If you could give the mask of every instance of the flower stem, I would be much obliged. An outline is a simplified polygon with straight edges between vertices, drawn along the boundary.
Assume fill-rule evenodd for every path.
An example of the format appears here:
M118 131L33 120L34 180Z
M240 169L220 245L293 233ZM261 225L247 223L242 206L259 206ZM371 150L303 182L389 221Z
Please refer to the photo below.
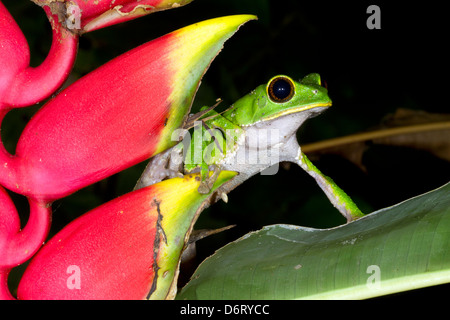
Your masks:
M51 95L62 85L67 78L73 66L76 56L78 44L78 36L65 28L60 21L58 22L57 16L52 15L48 7L44 7L52 27L52 44L49 53L43 62L37 67L27 67L15 77L10 86L9 91L4 101L9 105L13 107L22 107L31 105L39 102Z
M15 299L10 292L8 287L7 280L9 272L9 270L5 270L5 271L0 270L0 300L15 300Z
M18 222L18 217L17 212L10 204L4 207L1 213L1 224L9 228L1 229L0 240L0 271L7 270L23 263L33 256L42 245L48 234L51 222L51 207L46 203L29 198L30 213L28 221L25 227L21 230Z

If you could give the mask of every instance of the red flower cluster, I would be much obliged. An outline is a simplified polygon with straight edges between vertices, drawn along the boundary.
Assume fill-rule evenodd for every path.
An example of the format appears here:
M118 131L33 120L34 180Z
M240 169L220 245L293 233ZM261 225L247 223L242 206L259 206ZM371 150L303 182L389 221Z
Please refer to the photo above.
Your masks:
M19 286L18 299L115 299L172 298L176 291L176 279L180 254L201 206L208 196L197 193L198 181L192 176L172 179L127 194L97 208L75 220L44 245L50 226L51 202L140 162L164 150L174 144L170 137L173 130L183 125L202 76L227 39L245 22L256 17L247 15L238 15L208 20L181 29L144 44L116 58L75 82L46 103L28 123L18 142L15 155L10 155L0 143L0 298L12 298L7 286L7 275L12 268L28 260L39 250L27 269ZM50 96L65 81L75 61L78 38L82 33L134 18L152 12L182 5L192 1L154 0L131 1L127 0L66 1L35 0L47 13L53 32L52 46L44 62L36 68L29 67L29 49L23 34L5 7L0 3L0 121L11 108L30 106ZM6 191L2 187L28 197L30 206L30 216L25 228L21 229L17 212ZM215 188L232 178L235 173L223 172L217 181Z

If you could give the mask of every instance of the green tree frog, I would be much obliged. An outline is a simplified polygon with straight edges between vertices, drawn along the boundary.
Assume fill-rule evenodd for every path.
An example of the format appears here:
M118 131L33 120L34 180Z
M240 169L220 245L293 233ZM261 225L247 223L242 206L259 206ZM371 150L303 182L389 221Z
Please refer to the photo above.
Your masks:
M226 170L238 172L237 176L216 191L212 198L211 204L221 198L227 202L227 194L237 186L257 173L268 174L275 173L279 163L285 161L297 164L313 177L332 203L349 222L363 215L351 199L331 179L320 172L302 152L296 137L296 132L304 121L317 115L332 105L327 89L322 86L320 76L314 73L306 76L298 82L285 75L277 75L237 101L221 114L210 108L204 108L197 114L190 117L187 121L184 129L179 132L174 132L174 140L184 139L173 147L157 155L151 159L138 182L136 188L147 186L158 182L164 179L200 171L202 179L198 192L208 194L220 170ZM187 127L194 127L193 134L187 134Z

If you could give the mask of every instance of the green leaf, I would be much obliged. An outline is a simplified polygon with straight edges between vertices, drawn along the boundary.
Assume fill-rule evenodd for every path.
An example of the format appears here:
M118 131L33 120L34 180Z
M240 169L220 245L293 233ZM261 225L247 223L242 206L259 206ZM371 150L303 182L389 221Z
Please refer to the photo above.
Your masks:
M330 229L315 229L282 224L267 226L256 232L250 233L220 249L200 265L190 281L178 295L179 299L362 299L450 282L450 183L438 189L405 201L397 205L379 210L351 223Z

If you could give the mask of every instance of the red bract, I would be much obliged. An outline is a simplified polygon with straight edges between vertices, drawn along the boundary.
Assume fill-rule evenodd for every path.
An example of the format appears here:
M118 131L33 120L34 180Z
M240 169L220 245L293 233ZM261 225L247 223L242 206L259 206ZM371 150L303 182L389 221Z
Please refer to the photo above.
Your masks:
M15 157L11 157L6 152L0 153L0 183L9 189L27 196L49 202L109 176L144 160L176 143L171 138L172 132L183 124L202 76L212 60L220 50L225 40L233 34L241 24L256 17L248 15L237 15L209 20L189 26L152 41L132 50L113 60L77 81L51 100L33 117L24 130L17 145Z
M256 17L247 14L205 21L179 30L143 45L120 56L71 85L46 104L27 125L18 142L15 155L10 155L0 143L0 185L28 197L31 212L26 225L22 230L15 207L5 190L0 187L0 298L11 298L6 281L10 269L26 261L38 250L48 233L51 212L49 203L159 153L176 143L171 137L173 131L183 125L202 76L227 39L245 22ZM198 213L207 197L197 192L198 180L191 176L186 179L174 179L124 196L92 211L66 228L40 252L21 283L20 298L173 298L181 251ZM31 105L49 96L63 83L73 65L78 41L77 34L123 21L151 12L185 4L191 1L153 0L132 1L118 0L73 1L35 0L45 11L52 25L53 35L52 47L45 61L37 68L29 67L29 47L20 29L0 1L0 62L3 68L0 78L0 122L11 108ZM84 290L67 292L69 282L61 282L61 272L76 272L78 267L83 273ZM222 173L216 186L232 177L231 173Z
M5 109L13 107L20 107L34 104L50 96L56 89L60 87L67 77L73 65L75 59L78 41L78 37L61 25L56 16L49 14L49 19L51 23L53 33L52 44L50 51L44 62L40 66L33 68L29 66L30 56L28 45L24 36L20 29L3 4L0 1L0 65L2 68L0 75L0 109Z
M115 24L130 20L154 12L178 7L189 3L193 0L142 0L138 1L134 0L39 0L32 0L39 5L51 8L52 12L60 17L60 20L65 22L68 28L80 33L91 31Z
M173 298L176 292L176 283L180 256L194 222L204 202L210 196L197 193L201 177L197 174L168 180L130 193L109 202L82 216L68 225L43 246L27 268L19 285L18 299L142 299L149 298L156 299ZM214 186L213 191L237 174L224 171L219 176Z

